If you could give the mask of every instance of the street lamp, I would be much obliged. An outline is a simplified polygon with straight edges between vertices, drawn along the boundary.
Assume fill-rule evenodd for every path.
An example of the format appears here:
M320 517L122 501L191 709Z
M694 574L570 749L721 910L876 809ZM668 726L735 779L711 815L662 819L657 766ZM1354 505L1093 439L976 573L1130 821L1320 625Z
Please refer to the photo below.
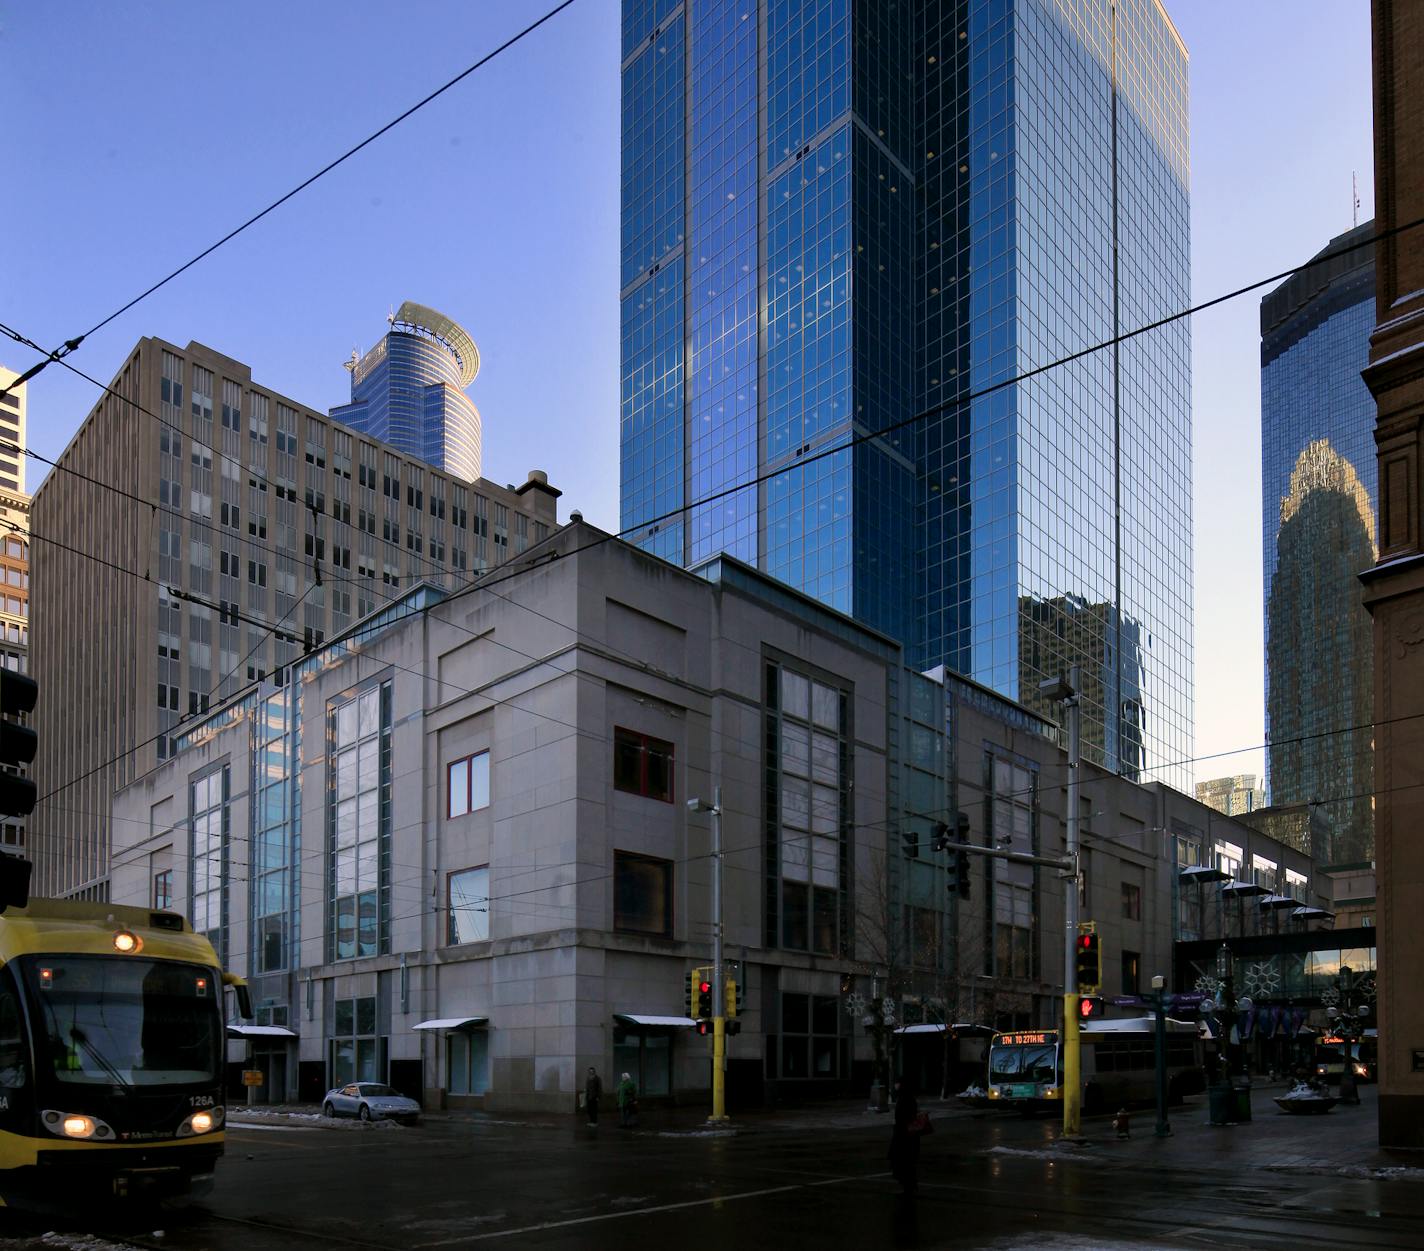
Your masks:
M1355 1003L1355 987L1353 971L1350 967L1342 964L1337 982L1340 995L1339 1007L1332 1006L1326 1011L1333 1023L1338 1020L1337 1032L1341 1039L1343 1057L1340 1092L1341 1103L1356 1105L1360 1104L1355 1069L1354 1040L1360 1036L1355 1023L1368 1015L1367 1003Z
M688 811L698 813L705 812L711 814L713 876L712 887L712 924L714 944L713 1000L713 1021L714 1029L712 1105L711 1122L727 1121L725 1102L725 1062L726 994L723 947L722 866L722 801L721 788L718 784L713 791L713 801L709 803L699 798L692 798L687 801Z
M1152 976L1151 984L1155 1009L1155 1046L1157 1119L1155 1129L1155 1137L1171 1136L1167 1107L1168 1103L1166 1041L1166 1008L1165 979L1161 974Z

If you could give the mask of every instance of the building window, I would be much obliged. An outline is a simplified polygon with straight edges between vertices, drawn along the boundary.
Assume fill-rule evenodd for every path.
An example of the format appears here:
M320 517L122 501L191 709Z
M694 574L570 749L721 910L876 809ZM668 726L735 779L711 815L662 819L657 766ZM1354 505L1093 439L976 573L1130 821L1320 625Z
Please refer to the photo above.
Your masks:
M1241 875L1244 851L1240 846L1224 841L1220 841L1215 846L1216 867L1231 880L1239 880Z
M768 1047L768 1057L779 1050L780 1078L832 1080L842 1076L846 1063L840 1030L843 1013L838 997L784 993L781 997L781 1032L776 1048Z
M165 870L154 875L153 896L153 905L154 909L167 910L172 908L172 870Z
M447 880L447 908L448 912L447 943L453 945L484 941L489 938L488 867L479 867L449 873Z
M328 719L330 820L331 908L328 947L332 960L379 954L389 945L379 910L386 904L384 884L388 878L389 824L390 683L370 687L354 698L332 704Z
M1139 885L1127 882L1121 882L1121 896L1122 918L1130 920L1141 921L1141 889Z
M229 829L228 814L230 768L223 766L190 785L190 820L191 896L190 919L195 931L208 938L221 960L225 959L226 863Z
M673 925L673 890L672 861L617 851L615 855L615 930L671 938Z
M1277 863L1262 856L1253 854L1252 859L1252 870L1254 883L1274 894L1278 879L1278 867Z
M767 805L768 838L770 843L767 933L770 944L833 955L840 951L846 928L846 844L843 833L848 805L849 750L846 721L849 696L845 691L773 662L766 673L768 795L775 799Z
M333 1086L341 1086L352 1082L382 1080L384 1073L384 1040L378 1033L376 998L372 997L335 1000L330 1044L331 1081Z
M614 754L614 785L618 790L669 802L673 800L673 772L674 744L619 727L615 731Z
M993 859L985 870L990 882L993 904L985 913L989 939L985 972L1000 977L1031 979L1038 976L1039 958L1037 935L1038 873L1032 866ZM1038 855L1036 776L1028 767L1009 757L989 751L986 756L986 786L990 794L987 811L991 844Z
M447 816L452 819L489 806L489 751L483 751L452 762L447 766Z
M1140 985L1140 953L1124 950L1121 955L1122 985L1122 994L1131 995L1139 993Z
M1301 903L1308 903L1308 880L1307 876L1290 869L1286 869L1285 874L1288 895Z

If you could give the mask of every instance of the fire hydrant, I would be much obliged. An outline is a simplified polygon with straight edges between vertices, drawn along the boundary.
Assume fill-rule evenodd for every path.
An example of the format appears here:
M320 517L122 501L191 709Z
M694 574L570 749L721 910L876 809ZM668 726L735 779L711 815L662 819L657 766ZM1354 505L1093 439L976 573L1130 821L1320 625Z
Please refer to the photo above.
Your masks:
M1130 1117L1127 1108L1121 1108L1115 1116L1112 1123L1118 1139L1126 1139L1130 1137Z

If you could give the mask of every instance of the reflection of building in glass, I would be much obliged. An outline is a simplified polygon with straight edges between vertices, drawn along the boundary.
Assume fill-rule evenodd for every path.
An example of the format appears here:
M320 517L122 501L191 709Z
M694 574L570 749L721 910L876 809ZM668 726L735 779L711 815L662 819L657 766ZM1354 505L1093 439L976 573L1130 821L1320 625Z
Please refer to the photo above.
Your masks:
M1187 55L1159 0L1088 6L1044 0L974 6L919 0L899 6L776 0L752 7L627 0L623 6L621 524L641 547L686 565L723 549L905 642L915 665L944 665L1038 707L1036 654L1103 670L1103 698L1088 711L1103 749L1140 742L1124 767L1186 759L1192 747L1189 329L1182 321L1017 384L1011 379L1189 304ZM1065 598L1106 606L1087 652L1070 656L1024 643L1022 602ZM1118 659L1137 650L1152 666L1129 703ZM1183 765L1161 776L1184 784Z
M1195 794L1198 801L1226 815L1232 816L1253 811L1265 806L1265 790L1257 787L1256 775L1235 775L1196 783Z
M1313 853L1322 863L1352 863L1372 856L1373 716L1371 620L1362 605L1358 575L1375 561L1377 496L1373 398L1361 379L1375 318L1373 248L1361 247L1296 274L1262 301L1262 461L1268 787L1273 805L1318 804ZM1324 252L1338 252L1372 236L1373 222L1331 240Z
M392 317L390 332L359 360L354 352L348 367L352 375L350 404L331 409L331 416L361 432L393 445L400 451L470 482L481 477L481 416L464 392L479 371L479 353L469 334L449 317L407 300Z
M1073 664L1080 667L1080 692L1083 710L1082 747L1084 757L1097 763L1115 762L1117 771L1136 779L1144 766L1143 660L1140 623L1129 620L1121 621L1121 655L1116 648L1116 615L1110 603L1088 604L1069 596L1045 601L1025 596L1020 606L1019 656L1021 672L1046 675L1068 674ZM1121 717L1109 716L1106 710L1116 704L1122 709Z

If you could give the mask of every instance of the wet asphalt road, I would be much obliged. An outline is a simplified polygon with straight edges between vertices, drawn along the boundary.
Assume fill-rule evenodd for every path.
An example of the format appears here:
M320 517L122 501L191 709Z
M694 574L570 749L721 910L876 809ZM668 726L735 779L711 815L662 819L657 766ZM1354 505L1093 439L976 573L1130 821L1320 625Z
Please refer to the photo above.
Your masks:
M214 1194L186 1209L130 1221L33 1222L0 1212L0 1240L58 1228L171 1251L314 1251L326 1247L421 1251L468 1246L562 1248L686 1247L739 1251L801 1247L1100 1248L1251 1247L1424 1248L1424 1183L1244 1171L1226 1159L1190 1163L1154 1161L1150 1138L1118 1150L1052 1148L1049 1122L948 1117L924 1146L919 1199L906 1202L886 1172L886 1127L872 1116L868 1128L750 1133L732 1137L667 1136L570 1125L432 1121L418 1128L359 1131L311 1127L232 1127Z

